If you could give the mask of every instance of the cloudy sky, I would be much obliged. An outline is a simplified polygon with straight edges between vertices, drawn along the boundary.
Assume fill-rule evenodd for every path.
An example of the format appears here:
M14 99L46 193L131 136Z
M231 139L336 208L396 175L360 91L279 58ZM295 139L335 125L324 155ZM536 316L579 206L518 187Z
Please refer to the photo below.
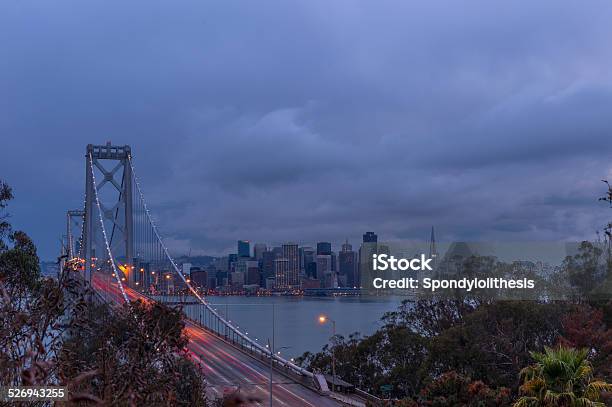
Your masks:
M275 1L213 1L5 0L0 3L0 177L12 185L16 197L10 208L12 223L32 234L44 259L56 255L67 209L83 207L86 144L129 144L151 209L175 251L217 254L234 247L236 239L271 242L327 240L340 243L346 236L355 244L365 230L375 230L382 239L425 238L434 224L440 239L557 240L591 238L612 214L597 198L605 192L600 179L612 176L612 8L610 1L347 1L335 0Z

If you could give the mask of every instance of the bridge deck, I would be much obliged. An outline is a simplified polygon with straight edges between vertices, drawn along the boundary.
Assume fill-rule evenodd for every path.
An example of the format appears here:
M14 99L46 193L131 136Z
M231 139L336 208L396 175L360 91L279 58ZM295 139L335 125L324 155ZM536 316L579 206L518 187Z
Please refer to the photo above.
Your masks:
M255 359L191 322L187 320L185 329L189 342L188 347L194 360L201 364L205 376L210 386L209 391L217 396L239 390L241 395L250 396L260 400L259 405L269 405L269 366L263 362ZM314 391L297 383L274 371L273 376L273 392L274 406L298 407L302 406L323 407L340 406L340 403L328 397L320 395ZM120 304L123 300L116 283L94 274L93 282L94 288L109 299ZM130 299L141 298L140 294L126 287L127 293Z

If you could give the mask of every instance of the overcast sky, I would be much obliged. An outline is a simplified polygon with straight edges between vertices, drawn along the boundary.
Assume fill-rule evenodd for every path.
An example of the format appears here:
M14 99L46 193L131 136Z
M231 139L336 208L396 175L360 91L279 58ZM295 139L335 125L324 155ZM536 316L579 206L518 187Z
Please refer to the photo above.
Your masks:
M215 1L3 0L0 6L0 176L14 187L15 200L10 207L12 224L33 236L44 259L57 255L67 209L83 207L86 144L130 144L149 205L176 254L187 252L217 254L234 248L236 239L267 242L358 241L362 233L373 229L381 239L426 238L433 224L440 239L558 240L592 238L612 214L597 198L605 193L601 179L612 176L612 5L609 1L329 1Z

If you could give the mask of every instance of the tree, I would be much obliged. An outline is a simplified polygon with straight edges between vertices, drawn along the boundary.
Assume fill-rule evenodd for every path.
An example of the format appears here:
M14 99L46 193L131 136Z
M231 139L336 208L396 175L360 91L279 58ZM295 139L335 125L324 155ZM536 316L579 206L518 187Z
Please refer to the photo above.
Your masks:
M458 374L457 372L451 371L443 374L432 381L421 391L418 397L418 406L437 407L498 407L510 405L510 391L506 388L501 388L496 390L492 389L481 381L473 381L468 377Z
M530 353L536 363L525 368L519 373L523 381L520 391L523 396L514 403L514 407L577 407L582 406L605 407L605 403L600 402L603 391L612 391L612 384L593 379L593 371L590 363L587 358L588 349L577 350L573 348L560 347L553 349L546 347L544 353Z
M69 338L64 344L58 362L64 380L77 383L71 390L89 399L102 401L110 405L159 405L169 401L172 405L202 405L205 401L203 376L189 359L185 348L187 340L183 333L184 324L181 311L160 304L134 301L112 311L108 306L88 303L81 313L84 317L68 331ZM83 381L77 379L85 374L89 380Z
M559 340L559 344L566 347L581 348L589 349L589 357L592 362L595 374L607 380L612 380L612 330L604 319L605 312L605 308L596 308L589 305L579 305L575 310L564 317L562 323L562 334Z
M459 300L443 299L420 299L416 301L404 300L396 311L386 313L382 318L383 322L388 325L403 326L415 333L428 337L433 337L439 335L445 330L462 322L464 318L476 309L478 304L473 302Z
M6 247L4 240L10 231L10 225L7 220L8 216L4 211L9 201L13 198L12 191L9 185L0 179L0 251L7 248Z
M591 242L583 241L578 248L578 253L573 256L569 256L564 260L562 268L572 286L576 288L582 300L590 298L593 292L604 280L606 276L606 265L604 261L602 249L596 246Z
M426 368L431 375L438 375L448 371L455 371L476 380L486 381L489 385L513 388L518 387L517 376L521 368L530 361L529 349L541 350L546 346L552 346L556 343L561 327L561 321L568 309L568 305L562 303L548 304L526 301L501 301L490 304L483 305L466 317L463 322L450 328L431 340L429 347L429 355Z
M64 268L57 280L41 276L35 246L25 232L13 231L4 210L12 196L10 188L0 181L0 386L67 386L71 396L70 405L80 405L93 402L109 405L204 405L204 379L200 370L188 357L185 351L186 340L182 333L184 325L180 311L156 304L134 303L113 309L109 304L98 302L71 267Z

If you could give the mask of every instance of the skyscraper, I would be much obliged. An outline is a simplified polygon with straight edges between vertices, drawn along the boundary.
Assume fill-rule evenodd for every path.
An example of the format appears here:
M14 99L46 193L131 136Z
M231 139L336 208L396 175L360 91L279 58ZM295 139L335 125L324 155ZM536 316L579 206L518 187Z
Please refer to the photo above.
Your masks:
M289 289L290 287L289 281L288 264L288 260L284 258L278 258L274 260L275 289Z
M373 232L366 232L363 236L363 242L359 250L358 271L356 280L353 284L357 287L361 287L363 281L371 281L372 275L371 276L372 271L370 266L372 257L372 255L377 253L378 251L377 235Z
M227 271L230 272L234 271L236 262L238 257L237 254L233 253L232 253L228 255L228 266Z
M316 261L312 261L307 263L306 264L305 269L305 273L307 277L313 278L317 278L317 265Z
M282 245L283 254L283 258L287 259L288 263L287 266L287 271L288 275L287 280L289 285L293 287L299 286L299 266L298 245L295 243L287 243Z
M318 242L317 245L317 255L331 255L332 250L331 245L331 243L327 242Z
M342 250L338 253L339 273L339 285L346 287L353 287L357 286L357 268L356 255L351 246L347 241L342 246Z
M281 257L283 256L283 252L282 247L280 247L276 246L271 249L272 252L276 254L277 257Z
M373 232L366 232L363 236L363 243L377 243L377 235Z
M261 267L262 271L262 278L264 281L268 278L275 278L274 260L278 257L276 253L271 251L266 251L262 253Z
M438 255L437 248L434 231L434 227L432 225L431 232L430 240L429 253L429 258L433 259L433 263L435 267L436 264Z
M336 273L333 269L332 263L333 259L332 254L325 254L316 256L317 272L317 278L321 283L323 288L335 288L338 286Z
M262 243L256 243L254 246L254 256L257 261L262 260L263 254L267 249L267 248L266 244Z
M238 257L250 257L250 242L246 240L239 240L237 245L238 247Z
M298 251L299 255L299 265L300 275L304 275L305 273L306 268L306 264L311 261L313 261L314 249L311 247L306 246L304 247L300 247Z
M249 262L251 263L255 263L255 265L251 265L247 268L246 279L246 284L251 285L257 285L261 286L261 271L257 264L257 262Z

